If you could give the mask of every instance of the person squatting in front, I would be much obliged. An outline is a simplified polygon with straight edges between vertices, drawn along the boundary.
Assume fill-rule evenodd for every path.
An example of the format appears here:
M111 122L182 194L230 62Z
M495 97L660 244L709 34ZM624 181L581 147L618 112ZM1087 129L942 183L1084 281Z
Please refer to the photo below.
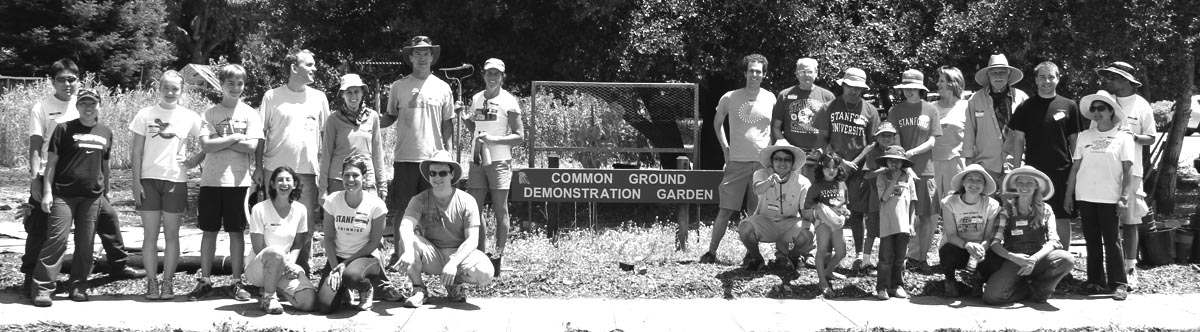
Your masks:
M494 273L494 267L486 255L478 249L480 217L476 201L471 195L453 186L462 178L462 168L453 158L450 152L442 150L434 153L430 159L421 162L418 168L432 187L411 197L401 220L398 236L400 245L396 250L400 258L389 269L406 273L412 283L413 292L404 303L409 307L417 307L424 304L429 295L427 287L422 278L422 273L440 276L449 302L465 302L464 283L485 286L491 283Z
M742 221L739 226L739 238L747 250L742 264L749 270L756 270L765 267L765 262L759 250L759 243L776 243L776 258L775 263L786 269L793 270L800 265L800 256L813 250L814 244L810 225L799 215L802 201L811 186L811 182L799 173L806 155L801 149L781 141L776 145L764 148L760 154L759 161L765 168L756 170L753 175L752 189L758 198L758 205L755 213Z
M305 243L302 235L308 232L306 207L300 202L302 190L314 190L310 188L303 188L298 179L296 171L286 166L280 166L275 169L268 179L267 188L268 199L253 206L248 219L252 251L246 255L243 281L252 285L259 286L261 290L259 307L269 314L281 314L284 309L277 299L281 296L298 311L311 311L315 309L316 299L316 290L306 274L296 262L301 247Z
M947 183L952 192L941 200L942 208L942 226L943 234L939 251L939 257L944 278L943 286L946 297L959 297L959 286L956 276L956 270L968 268L971 258L976 260L976 271L980 274L978 279L971 283L972 289L982 293L983 281L987 280L989 270L981 263L995 256L987 255L988 249L991 245L996 219L1000 211L1000 203L991 197L997 190L997 184L981 164L971 164L951 178Z
M1003 305L1027 299L1039 303L1045 303L1061 279L1071 272L1074 265L1074 257L1063 249L1057 233L1053 209L1045 202L1053 196L1054 189L1048 176L1030 166L1024 166L1013 170L1003 178L1003 207L997 220L997 230L991 242L990 249L1005 259L997 270L991 274L984 291L983 302L993 305Z

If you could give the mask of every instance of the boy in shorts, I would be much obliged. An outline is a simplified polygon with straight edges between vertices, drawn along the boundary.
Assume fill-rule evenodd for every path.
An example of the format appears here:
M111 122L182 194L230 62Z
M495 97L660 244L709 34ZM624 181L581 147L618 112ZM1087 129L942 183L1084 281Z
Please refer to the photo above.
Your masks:
M200 300L212 290L213 284L210 279L216 248L217 235L223 226L230 237L230 256L233 276L240 276L242 272L245 241L243 234L248 225L244 211L245 198L252 183L251 174L252 170L251 159L259 142L263 137L263 127L257 112L246 104L239 101L245 84L246 73L242 65L230 64L220 68L217 73L223 95L221 102L201 114L200 145L206 156L203 163L198 201L198 226L203 232L201 248L201 268L197 284L188 295L188 301ZM251 296L240 281L232 284L235 301L248 301Z

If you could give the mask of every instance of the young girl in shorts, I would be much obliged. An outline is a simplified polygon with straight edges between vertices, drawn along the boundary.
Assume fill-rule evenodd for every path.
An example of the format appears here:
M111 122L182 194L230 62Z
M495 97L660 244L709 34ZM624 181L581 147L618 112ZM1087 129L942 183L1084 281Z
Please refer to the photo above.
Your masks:
M822 295L827 298L833 297L834 293L829 283L835 269L846 254L846 246L841 231L850 212L846 205L846 198L847 188L844 182L847 176L842 167L843 159L834 152L827 152L820 155L814 174L817 178L808 193L804 203L816 225L815 229L817 250L816 258L816 266L818 278L818 288L822 290ZM826 255L831 249L835 252L831 258Z
M915 181L916 175L911 168L913 164L905 155L905 150L896 144L887 148L882 156L876 159L878 164L887 166L877 170L876 186L881 202L880 213L880 242L876 297L881 300L886 300L890 297L907 298L908 295L902 286L902 274L904 270L905 253L913 228L915 192Z
M197 113L178 105L182 95L183 80L177 72L171 70L164 73L159 82L158 93L160 100L159 104L139 110L127 127L132 131L131 165L133 175L132 195L144 225L143 263L147 270L146 285L147 289L146 298L153 300L169 300L174 298L173 279L179 257L179 228L187 202L187 170L197 165L204 154L197 154L192 159L187 158L188 140L199 135L201 120ZM161 285L156 274L158 256L155 249L157 245L160 228L165 235L166 244Z

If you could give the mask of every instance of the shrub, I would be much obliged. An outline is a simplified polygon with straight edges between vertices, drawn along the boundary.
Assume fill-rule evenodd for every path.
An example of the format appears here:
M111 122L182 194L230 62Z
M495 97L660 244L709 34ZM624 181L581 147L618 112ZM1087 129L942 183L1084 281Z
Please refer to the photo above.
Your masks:
M1173 115L1175 102L1171 100L1163 100L1152 103L1151 106L1153 110L1154 118L1156 125L1157 131L1164 132L1169 125Z

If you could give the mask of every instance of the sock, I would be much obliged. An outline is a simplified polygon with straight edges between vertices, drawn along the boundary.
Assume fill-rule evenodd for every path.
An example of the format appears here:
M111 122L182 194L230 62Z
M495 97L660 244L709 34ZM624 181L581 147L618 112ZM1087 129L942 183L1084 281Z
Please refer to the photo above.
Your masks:
M1136 260L1125 259L1124 262L1126 270L1132 270L1136 271Z

